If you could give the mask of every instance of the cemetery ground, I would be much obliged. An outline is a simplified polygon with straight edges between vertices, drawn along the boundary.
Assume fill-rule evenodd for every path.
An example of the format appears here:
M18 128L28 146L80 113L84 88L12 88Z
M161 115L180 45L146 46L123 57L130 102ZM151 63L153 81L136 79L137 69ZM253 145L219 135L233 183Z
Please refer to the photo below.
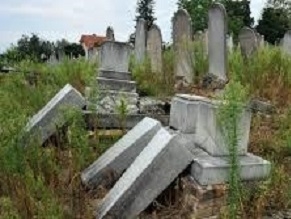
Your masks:
M28 119L40 109L65 85L69 83L84 95L85 87L96 83L96 72L97 66L89 62L81 60L67 60L55 66L28 62L17 63L17 69L22 69L17 73L0 75L0 214L0 218L94 218L96 209L107 192L107 188L98 187L94 190L88 190L81 184L80 173L108 148L121 137L120 132L112 132L96 129L90 131L86 130L86 125L80 112L63 109L68 119L65 128L61 128L41 147L36 139L30 141L28 147L19 147L19 137ZM229 71L230 85L234 82L241 85L250 98L255 98L265 101L269 101L276 109L270 114L254 113L252 123L250 135L250 152L272 162L272 169L270 177L265 181L256 183L252 186L243 187L239 204L240 218L259 218L270 215L270 218L288 218L285 214L291 207L291 114L290 106L291 102L291 58L278 48L268 46L261 48L250 60L244 60L240 52L236 50L229 55ZM205 90L200 86L202 78L207 72L207 59L197 43L195 47L195 55L193 63L195 67L194 77L195 81L194 85L187 89L177 87L174 89L174 76L173 53L170 49L163 53L163 71L161 75L151 71L150 64L146 61L141 65L136 65L131 59L130 67L138 86L138 92L142 95L154 96L163 99L170 98L176 92L181 91L209 97L213 97L213 89ZM141 214L141 218L193 218L192 205L191 199L187 198L187 192L183 183L183 174ZM228 210L222 208L221 217L227 218Z

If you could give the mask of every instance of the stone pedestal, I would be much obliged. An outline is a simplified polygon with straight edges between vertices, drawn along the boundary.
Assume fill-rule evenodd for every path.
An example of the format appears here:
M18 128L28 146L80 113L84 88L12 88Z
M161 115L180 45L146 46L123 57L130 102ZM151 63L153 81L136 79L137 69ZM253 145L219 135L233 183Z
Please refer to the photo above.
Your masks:
M211 155L216 156L228 156L228 148L225 142L220 128L217 121L217 116L219 103L204 97L197 96L191 95L186 95L180 94L173 98L172 103L171 113L170 120L170 126L186 134L195 134L196 136L195 140L197 144ZM238 143L238 155L245 155L247 152L247 148L249 137L250 126L251 118L251 112L246 109L242 116L238 125L240 132L240 139Z
M98 71L97 84L98 96L96 99L98 100L97 107L97 112L102 114L115 113L119 113L119 109L122 103L126 108L126 114L133 114L138 112L137 104L138 100L138 95L136 92L136 83L131 80L131 74L128 70L128 66L129 58L131 51L131 47L126 43L107 41L101 45L100 51L99 62L99 67Z
M188 149L193 153L194 161L191 167L191 174L200 185L209 185L222 184L228 182L229 172L231 168L228 146L225 141L220 127L217 121L218 107L223 103L206 98L192 95L181 94L175 96L172 101L172 105L170 119L170 126L179 132L180 134L194 143ZM260 180L265 178L269 175L271 168L271 163L251 154L247 153L251 120L251 111L247 108L246 108L237 124L239 132L239 139L237 147L239 167L239 173L241 180L245 181L254 180ZM195 152L199 148L205 152L199 154Z

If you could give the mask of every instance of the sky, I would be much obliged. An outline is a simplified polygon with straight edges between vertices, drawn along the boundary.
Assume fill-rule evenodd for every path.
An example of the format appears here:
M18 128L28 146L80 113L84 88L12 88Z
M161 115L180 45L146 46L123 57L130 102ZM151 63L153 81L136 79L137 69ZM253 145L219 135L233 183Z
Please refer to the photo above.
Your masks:
M107 26L113 26L115 33L115 37L117 41L126 41L131 33L134 32L134 23L136 3L137 0L59 0L55 1L47 0L0 0L0 52L5 51L12 43L16 43L19 38L24 34L37 33L41 38L52 41L64 38L72 42L78 42L82 34L90 34L105 35ZM156 22L161 28L164 41L168 42L171 38L171 19L174 13L177 9L177 0L156 0L155 13L157 20ZM251 0L251 11L256 20L260 17L261 11L265 4L266 0Z

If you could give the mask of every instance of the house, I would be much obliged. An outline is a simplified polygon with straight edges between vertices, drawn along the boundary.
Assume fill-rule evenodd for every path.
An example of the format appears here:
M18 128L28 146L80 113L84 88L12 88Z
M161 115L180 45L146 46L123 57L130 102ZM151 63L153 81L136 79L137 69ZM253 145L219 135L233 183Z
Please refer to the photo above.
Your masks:
M93 35L82 35L80 41L81 44L85 52L85 55L86 59L90 59L91 56L97 55L97 49L101 44L107 40L106 36L99 36L95 34L91 34Z

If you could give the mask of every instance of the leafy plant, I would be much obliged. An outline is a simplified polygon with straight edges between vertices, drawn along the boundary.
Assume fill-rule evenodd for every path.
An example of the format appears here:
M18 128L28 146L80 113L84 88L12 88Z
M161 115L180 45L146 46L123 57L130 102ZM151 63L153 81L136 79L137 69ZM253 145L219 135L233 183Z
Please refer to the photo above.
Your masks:
M229 156L230 169L229 176L229 192L228 196L229 200L229 217L235 219L237 216L241 200L241 193L240 174L238 154L238 145L241 134L239 123L242 118L246 105L245 104L247 98L247 94L246 90L240 83L235 81L231 81L227 86L223 94L222 102L219 108L218 115L218 122L220 125L226 145L228 146Z

